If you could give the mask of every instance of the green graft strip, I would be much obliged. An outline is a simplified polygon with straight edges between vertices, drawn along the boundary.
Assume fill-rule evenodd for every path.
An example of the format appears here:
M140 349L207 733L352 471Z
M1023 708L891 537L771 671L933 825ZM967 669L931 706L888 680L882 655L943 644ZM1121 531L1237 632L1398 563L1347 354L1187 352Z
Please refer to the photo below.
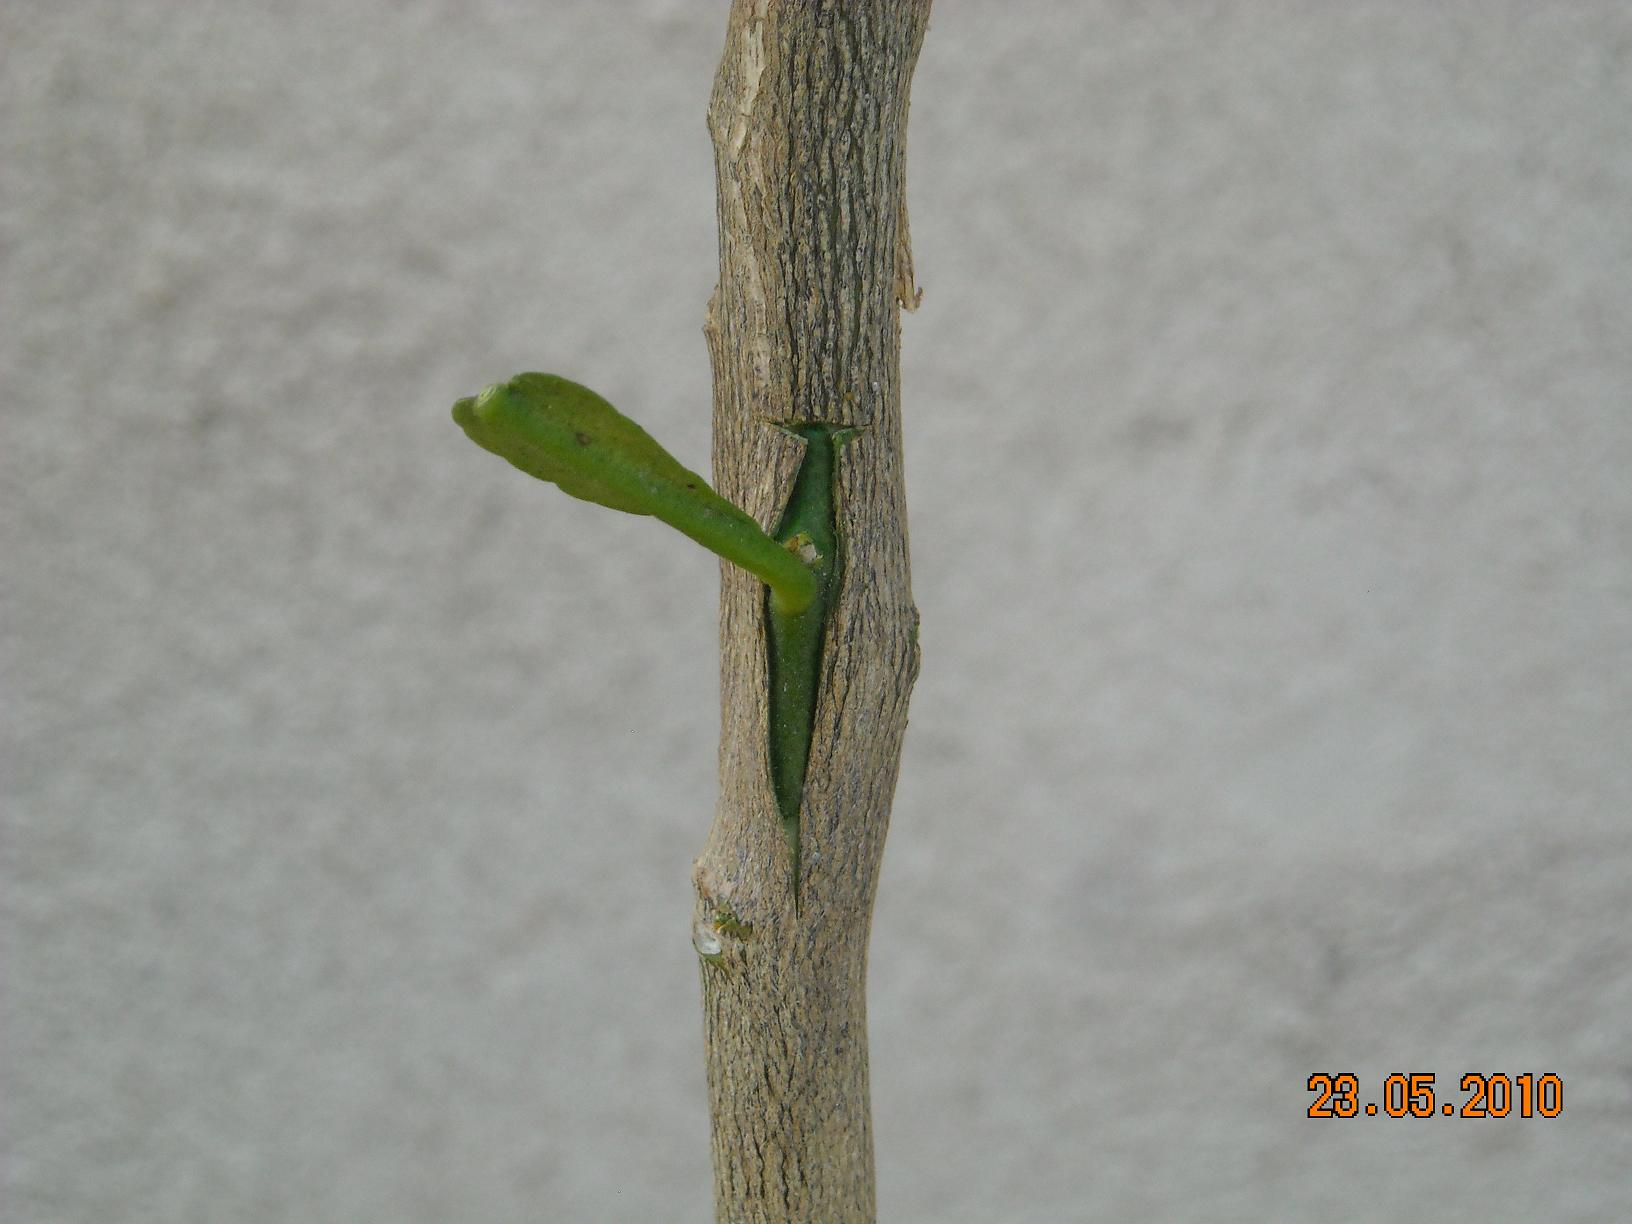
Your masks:
M767 596L770 701L769 718L769 754L773 784L785 838L790 848L794 897L797 905L800 876L800 814L819 684L826 615L836 583L837 547L833 492L836 428L806 425L795 430L806 442L806 451L775 539L807 562L817 579L817 593L807 608L797 612L780 611L774 598Z

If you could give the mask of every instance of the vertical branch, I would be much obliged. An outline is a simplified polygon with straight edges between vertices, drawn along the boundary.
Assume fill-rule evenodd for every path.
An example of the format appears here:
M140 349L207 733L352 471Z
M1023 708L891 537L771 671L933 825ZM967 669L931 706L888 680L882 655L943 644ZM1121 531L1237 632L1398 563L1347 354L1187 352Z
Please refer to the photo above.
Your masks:
M761 585L732 566L723 569L720 790L714 822L695 869L718 1219L729 1221L869 1221L875 1217L865 1020L865 974L871 914L918 652L909 574L901 453L898 308L916 305L905 224L904 165L908 91L931 0L735 0L708 116L718 167L720 276L705 325L714 379L714 479L718 490L774 531L793 488L810 426L834 430L833 517L838 544L797 833L800 864L796 887L769 764L766 626Z

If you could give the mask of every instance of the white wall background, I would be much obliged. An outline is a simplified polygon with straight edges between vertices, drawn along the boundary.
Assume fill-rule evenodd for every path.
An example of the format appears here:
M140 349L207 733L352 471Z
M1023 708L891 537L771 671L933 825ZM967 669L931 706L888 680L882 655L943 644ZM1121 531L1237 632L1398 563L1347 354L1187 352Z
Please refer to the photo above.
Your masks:
M885 1221L1625 1221L1632 1211L1632 13L1617 2L940 3L914 88L909 181L924 308L904 324L914 565L925 650L875 930L872 1010L881 1207ZM700 325L715 266L711 155L702 118L724 24L724 2L217 4L17 0L0 8L0 356L4 665L3 1205L15 1221L706 1221L710 1188L687 872L713 807L715 565L664 528L569 501L479 453L447 420L452 398L525 367L589 380L693 464L706 465L708 376ZM1307 1076L1353 1070L1371 1100L1388 1072L1554 1072L1566 1085L1562 1118L1309 1121Z

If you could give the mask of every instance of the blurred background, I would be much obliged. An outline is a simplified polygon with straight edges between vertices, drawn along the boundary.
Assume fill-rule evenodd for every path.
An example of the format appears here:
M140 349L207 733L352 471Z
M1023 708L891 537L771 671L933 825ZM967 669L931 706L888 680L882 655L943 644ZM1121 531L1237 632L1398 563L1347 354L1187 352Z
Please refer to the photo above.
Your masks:
M908 183L922 311L903 320L907 479L924 654L874 929L871 1012L881 1219L898 1222L1632 1219L1632 9L1617 0L938 4L914 85ZM20 1221L708 1221L711 1190L689 875L715 802L717 566L663 527L568 500L470 446L447 418L452 399L524 368L585 380L706 471L710 381L700 329L716 266L711 150L702 119L726 23L724 2L10 3L0 7L0 546L3 550L4 863L0 1059L6 1218ZM1310 1120L1309 1075L1343 1071L1375 1102L1389 1073L1434 1073L1444 1101L1467 1072L1560 1075L1562 1117Z

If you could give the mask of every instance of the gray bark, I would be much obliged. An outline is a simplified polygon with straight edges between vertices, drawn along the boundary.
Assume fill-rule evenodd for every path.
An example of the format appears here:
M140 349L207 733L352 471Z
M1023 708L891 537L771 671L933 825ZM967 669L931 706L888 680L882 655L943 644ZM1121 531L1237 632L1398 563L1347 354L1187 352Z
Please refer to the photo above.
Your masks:
M797 901L769 769L764 588L739 569L722 567L720 792L713 825L694 872L702 979L718 1220L866 1222L876 1218L865 1011L867 953L872 908L918 655L917 614L910 592L899 401L899 309L916 305L905 213L904 166L909 83L928 17L930 0L735 0L709 111L719 191L720 278L704 325L714 369L714 484L772 531L791 490L805 443L779 426L808 423L856 427L839 449L834 486L841 570L827 624L810 759L800 817L801 870Z

